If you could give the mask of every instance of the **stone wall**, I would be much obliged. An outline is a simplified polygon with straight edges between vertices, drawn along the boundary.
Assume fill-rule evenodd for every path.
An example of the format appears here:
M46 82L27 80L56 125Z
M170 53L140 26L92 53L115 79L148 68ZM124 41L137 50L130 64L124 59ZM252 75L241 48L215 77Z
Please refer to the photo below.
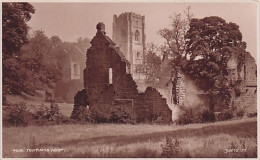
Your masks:
M245 61L244 70L245 74L244 74L245 76L244 77L245 85L248 86L256 87L257 85L257 67L255 59L250 55L251 54L247 52L245 55Z
M163 116L165 121L170 122L172 115L171 111L167 105L165 99L161 96L157 90L149 88L143 93L138 93L137 86L131 75L128 71L129 61L125 57L121 51L117 48L115 44L109 37L105 35L105 27L103 23L99 23L97 26L97 30L96 36L92 39L91 44L92 46L88 49L87 54L86 68L84 71L84 86L85 90L81 91L82 92L75 97L74 108L78 107L76 105L80 105L82 101L84 102L83 106L88 104L90 109L94 107L111 106L115 104L119 104L119 102L123 104L122 107L132 107L137 122L151 121L159 116ZM85 95L81 93L86 91L87 102L81 99L79 95ZM125 101L127 103L122 103Z
M174 76L173 85L173 99L175 104L179 105L183 105L185 100L186 93L185 82L185 78L184 74L179 70L181 69L176 69L175 78Z
M243 67L243 78L241 90L242 92L240 96L235 98L234 105L239 108L242 107L246 109L247 111L251 113L252 112L256 113L257 107L257 66L254 58L247 52L245 55L245 63Z
M54 93L54 97L57 102L61 102L64 101L68 103L73 103L73 99L78 90L81 90L83 87L83 71L85 67L85 57L83 53L78 49L74 46L72 46L67 52L66 56L63 57L59 59L59 61L62 65L62 76L58 82L55 88ZM77 67L77 73L75 73L74 66L75 64Z

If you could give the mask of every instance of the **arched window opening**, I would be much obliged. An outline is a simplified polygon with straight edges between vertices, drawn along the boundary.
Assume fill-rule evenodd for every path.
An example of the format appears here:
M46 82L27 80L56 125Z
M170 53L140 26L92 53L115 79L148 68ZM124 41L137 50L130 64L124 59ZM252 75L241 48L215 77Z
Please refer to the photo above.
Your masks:
M109 68L109 84L112 84L113 83L112 78L113 78L112 75L113 77L112 72L112 68Z
M78 75L78 68L77 64L75 64L73 65L74 75Z
M135 41L139 41L139 38L140 34L138 30L136 30L135 35Z
M137 52L137 58L140 58L140 54L141 53Z

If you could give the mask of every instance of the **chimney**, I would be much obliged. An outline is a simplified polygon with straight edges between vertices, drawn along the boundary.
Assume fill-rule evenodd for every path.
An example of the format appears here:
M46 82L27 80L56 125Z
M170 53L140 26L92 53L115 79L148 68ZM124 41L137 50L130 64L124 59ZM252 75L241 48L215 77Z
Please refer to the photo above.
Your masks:
M102 22L100 22L96 25L97 33L102 33L104 36L106 34L105 29L105 24Z

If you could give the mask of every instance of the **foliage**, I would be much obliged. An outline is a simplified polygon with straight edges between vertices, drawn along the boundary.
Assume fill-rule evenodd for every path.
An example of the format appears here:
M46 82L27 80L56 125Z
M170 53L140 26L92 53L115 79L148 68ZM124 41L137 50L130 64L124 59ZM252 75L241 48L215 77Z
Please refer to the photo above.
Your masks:
M177 138L173 139L169 138L171 137L166 137L166 143L162 145L161 146L162 150L161 157L164 158L173 158L177 157L177 156L180 151L180 142Z
M246 43L242 41L242 35L239 30L239 26L232 22L228 23L220 17L213 17L206 17L202 19L192 19L190 23L190 28L185 36L186 44L187 42L186 53L190 58L185 66L183 66L184 70L196 83L198 87L206 91L213 90L219 91L220 90L229 90L237 84L235 83L231 84L232 86L228 83L228 80L231 75L231 69L238 69L239 64L243 63L244 59L243 58L245 53Z
M7 3L2 3L2 29L3 33L2 34L2 50L3 56L2 54L3 78L3 96L8 93L13 92L20 92L19 81L24 80L22 75L27 73L24 69L19 66L18 56L19 56L18 52L19 52L22 45L28 43L28 39L27 34L29 26L25 23L31 19L31 16L35 11L34 7L29 3L23 2L25 3L9 3L5 2ZM24 86L27 91L28 89L27 85L31 86L28 84Z
M167 52L170 56L174 58L174 62L177 63L176 65L178 66L178 63L181 56L185 56L186 58L185 48L186 50L185 38L184 38L188 29L189 29L189 22L193 15L190 12L190 6L188 6L184 12L185 16L185 18L183 18L183 15L179 13L174 13L174 16L170 16L171 22L170 28L165 28L158 31L160 32L158 32L165 41L165 45L160 48L165 52Z
M78 52L84 53L86 48L84 48L89 46L89 41L87 38L81 39L74 43L68 43L62 42L58 36L47 37L42 30L35 31L33 35L29 38L28 33L29 26L25 23L31 19L31 16L35 11L32 5L28 3L3 3L3 68L3 99L6 94L20 94L24 92L31 95L35 95L35 90L39 89L44 90L55 87L57 82L62 77L61 72L64 68L64 64L69 53L73 54L77 51Z
M32 119L32 115L29 111L26 105L26 103L17 103L15 104L10 104L7 106L3 106L3 126L16 126L16 127L20 126L24 126L24 127L28 125L29 121Z
M242 108L236 108L234 115L236 118L242 118L245 114L245 110Z
M26 23L27 22L31 19L31 14L35 14L35 10L33 6L29 3L25 2L21 3L17 3L17 2L13 3L5 2L6 3L2 3L2 40L3 46L2 44L3 50L3 57L10 56L11 56L15 53L18 53L22 45L27 44L28 40L27 34L29 27Z
M233 91L239 96L241 92L240 89L241 84L239 78L241 79L240 75L233 72L241 72L244 61L245 53L246 43L242 41L242 35L237 24L230 22L229 24L223 19L217 16L207 17L200 19L192 18L192 14L190 14L190 9L188 6L186 13L186 18L182 19L182 14L176 14L171 17L171 27L160 30L159 33L165 40L165 45L161 48L172 56L172 63L173 69L177 73L179 68L194 81L198 88L203 90L212 95L222 95L223 101L228 102L226 105L230 104L231 98L234 98ZM231 75L235 75L237 74L238 78Z
M29 70L30 71L32 76L36 76L34 80L30 82L42 84L44 85L39 85L40 88L47 88L45 87L53 88L61 75L61 67L57 59L58 54L65 54L63 50L63 53L57 52L57 48L54 47L57 46L57 42L53 41L46 36L42 30L39 30L34 33L34 35L30 40L30 41L27 45L23 46L21 50L22 54L20 58L20 60L25 68Z
M51 101L50 107L48 107L43 104L41 106L33 115L33 121L32 123L40 126L45 125L51 125L62 124L75 123L67 117L60 113L60 111L59 107L56 103L52 102Z
M40 30L35 32L34 35L27 44L21 47L19 56L12 57L6 58L3 62L3 78L4 94L19 94L22 92L32 95L34 95L36 89L40 89L44 90L47 88L54 88L57 82L61 76L61 65L58 61L58 55L62 53L57 52L57 48L53 47L58 44L54 43L47 37L45 36L44 32ZM63 50L63 55L65 54Z
M154 120L152 120L151 124L167 124L167 122L169 125L169 122L166 121L168 120L165 120L164 116L155 116Z
M229 109L225 110L222 112L216 115L216 121L224 121L229 120L233 118L233 111Z
M146 45L146 50L144 58L144 69L143 69L145 74L146 74L148 80L152 81L158 78L160 73L161 57L157 55L158 51L158 48L152 43Z
M73 113L71 116L71 118L79 122L96 123L133 123L133 115L130 108L129 110L129 108L116 105L104 105L99 104L90 108L88 108L85 106L78 106L75 110L75 106L73 112Z
M77 92L77 93L74 98L74 106L71 116L71 118L75 120L80 121L84 119L85 108L89 105L87 94L85 89L82 90Z
M208 109L204 108L203 109L203 110L201 114L201 122L203 123L210 122L214 122L215 120L215 116L213 112Z
M209 110L208 108L204 107L202 107L198 105L198 106L193 107L195 108L181 106L180 108L181 110L179 117L180 118L176 121L177 123L178 124L185 124L202 123L213 122L215 121L215 117L214 113Z
M117 105L113 105L110 109L110 114L109 121L113 123L133 123L134 119L133 120L134 116L131 109L126 106Z
M28 108L26 103L17 103L13 104L8 104L5 106L3 106L3 126L14 126L18 127L19 126L36 125L42 126L43 125L50 125L63 124L74 123L74 121L72 120L60 113L60 110L58 105L54 103L51 103L49 107L43 104L38 108L36 112L30 112ZM38 106L32 106L31 107L35 108Z

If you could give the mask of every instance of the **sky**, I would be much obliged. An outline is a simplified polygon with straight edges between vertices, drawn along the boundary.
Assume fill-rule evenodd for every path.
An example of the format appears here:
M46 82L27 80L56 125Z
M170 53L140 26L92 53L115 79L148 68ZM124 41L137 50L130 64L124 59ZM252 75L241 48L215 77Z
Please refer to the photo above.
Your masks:
M106 32L108 36L112 38L112 30L113 16L114 14L119 15L124 12L134 12L145 16L145 23L146 43L152 42L158 45L163 44L163 40L157 32L159 30L170 26L170 19L169 17L175 13L182 13L189 5L191 8L191 12L194 18L203 18L209 16L218 16L229 22L237 23L240 26L240 30L243 36L243 41L247 42L247 49L256 60L257 54L257 37L258 21L257 12L258 10L256 2L251 1L251 2L206 2L192 2L163 2L121 3L109 3L71 2L58 2L42 2L30 3L35 7L36 11L32 16L32 18L28 23L32 31L42 29L48 37L55 35L59 36L62 41L76 41L76 39L80 37L92 39L96 33L96 24L99 22L103 22L106 27Z

